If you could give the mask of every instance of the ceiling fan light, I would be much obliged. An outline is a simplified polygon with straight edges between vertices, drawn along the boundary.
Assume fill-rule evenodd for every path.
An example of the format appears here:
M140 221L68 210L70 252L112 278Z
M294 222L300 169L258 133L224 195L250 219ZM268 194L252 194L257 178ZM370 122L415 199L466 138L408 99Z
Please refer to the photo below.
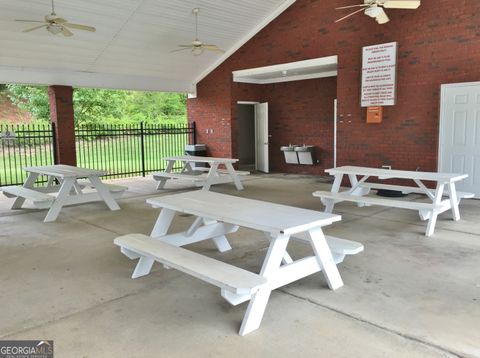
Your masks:
M198 56L202 54L204 52L203 48L199 47L196 47L192 49L192 53L194 56Z
M378 17L382 12L382 10L380 7L376 6L366 8L364 13L368 16L374 18Z
M52 24L47 26L47 30L51 33L55 35L61 33L63 29L62 27L54 24Z

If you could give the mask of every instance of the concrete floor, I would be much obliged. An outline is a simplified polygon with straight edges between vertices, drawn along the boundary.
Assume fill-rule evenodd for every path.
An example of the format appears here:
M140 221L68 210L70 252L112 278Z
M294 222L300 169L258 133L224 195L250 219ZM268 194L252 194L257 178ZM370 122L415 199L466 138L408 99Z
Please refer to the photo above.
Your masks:
M166 270L157 264L150 276L134 280L129 279L135 263L123 256L112 242L116 236L130 232L150 233L159 211L146 205L148 197L169 194L186 188L172 184L169 189L156 193L154 181L148 178L123 180L130 188L121 202L122 211L110 212L100 203L65 208L55 223L42 223L46 211L29 210L9 211L10 199L0 198L0 339L54 339L56 357L262 357L293 356L316 357L480 357L480 200L464 200L461 205L462 221L453 222L449 213L442 214L433 237L424 237L425 225L414 211L379 207L358 208L352 203L340 203L335 209L344 219L327 228L327 234L362 242L366 248L363 253L347 258L339 267L345 286L334 292L328 289L322 274L316 274L273 292L259 330L244 337L237 334L247 304L232 307L221 298L217 288L174 270ZM275 174L271 175L252 175L244 181L246 190L239 192L231 185L215 186L214 191L319 210L324 210L319 200L310 195L315 190L329 189L330 185L322 178ZM210 242L190 245L193 250L221 259L242 267L258 271L267 247L261 233L244 229L230 236L233 251L219 254ZM300 242L289 245L289 252L296 257L308 252L310 248ZM175 231L188 226L193 217L180 216L175 219Z

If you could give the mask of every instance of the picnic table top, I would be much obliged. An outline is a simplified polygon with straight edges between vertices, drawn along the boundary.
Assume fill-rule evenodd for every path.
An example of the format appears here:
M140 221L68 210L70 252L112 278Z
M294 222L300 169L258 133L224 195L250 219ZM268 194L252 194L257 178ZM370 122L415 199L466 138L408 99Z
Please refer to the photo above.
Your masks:
M468 174L450 173L428 172L399 170L365 167L355 166L342 166L340 167L327 169L324 171L332 175L341 174L347 174L370 176L381 177L381 179L397 178L401 179L424 180L442 182L453 182L462 180L468 177Z
M235 163L239 160L238 159L230 158L208 157L196 156L184 155L180 155L182 156L171 156L163 158L165 160L183 161L190 162L215 163Z
M23 167L23 170L28 171L26 172L36 173L44 175L53 176L62 178L69 177L81 178L91 176L102 176L108 173L106 171L83 168L67 165L51 165L47 166L29 166Z
M147 203L155 207L160 207L220 221L271 233L291 235L309 230L316 227L325 226L342 219L339 215L262 201L205 191L191 191L184 193L147 199Z

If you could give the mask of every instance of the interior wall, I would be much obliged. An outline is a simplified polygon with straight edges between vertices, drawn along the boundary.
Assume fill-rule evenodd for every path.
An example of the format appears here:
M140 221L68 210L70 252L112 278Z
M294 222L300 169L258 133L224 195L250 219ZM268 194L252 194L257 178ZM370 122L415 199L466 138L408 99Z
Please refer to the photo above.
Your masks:
M189 118L195 119L201 128L206 121L220 127L220 131L204 139L207 144L211 142L216 155L235 156L236 146L235 140L236 122L233 109L238 100L260 100L244 97L248 94L258 98L268 93L252 93L260 91L252 86L248 88L232 83L232 71L334 55L338 55L337 97L338 101L337 165L348 165L380 166L387 163L398 169L414 170L418 167L426 171L437 169L440 89L440 84L476 81L480 80L480 32L478 21L480 10L480 1L457 1L452 9L452 0L423 1L419 9L413 10L388 9L389 23L382 25L361 13L339 23L334 23L344 12L334 10L338 5L338 0L313 1L309 0L297 0L294 4L237 51L198 85L197 99L188 100ZM383 123L375 125L365 123L367 109L360 107L361 55L362 46L398 41L398 59L397 102L395 106L385 107ZM299 86L298 91L305 91Z
M239 165L248 165L255 164L255 109L254 105L244 104L238 104L237 107L238 133L237 131Z

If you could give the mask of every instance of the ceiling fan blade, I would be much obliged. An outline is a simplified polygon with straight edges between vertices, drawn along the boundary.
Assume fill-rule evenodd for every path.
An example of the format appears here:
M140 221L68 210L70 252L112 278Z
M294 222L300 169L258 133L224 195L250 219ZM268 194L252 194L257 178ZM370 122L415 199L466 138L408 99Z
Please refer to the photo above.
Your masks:
M379 5L381 5L386 8L403 9L416 9L420 6L421 2L420 0L386 0L382 1L379 1Z
M362 8L341 18L336 20L335 22L339 22L346 19L351 16L352 16L357 13L361 12L365 10L366 9Z
M64 26L75 29L83 30L93 32L97 31L95 27L83 25L66 22L62 24Z
M217 46L216 45L208 44L204 44L202 47L207 50L212 51L223 53L225 53L225 51Z
M69 37L73 36L73 33L65 27L63 27L61 33L62 31L62 33L65 37Z
M381 11L379 15L375 18L378 24L384 24L390 21L389 17L387 15L383 9L381 9Z
M38 23L45 23L45 21L29 20L15 19L15 21L19 22L23 22Z
M27 33L25 32L30 32L41 28L49 26L46 24L42 24L44 25L37 26L23 31L23 32Z
M190 44L188 45L177 45L178 47L182 47L187 48L196 47L194 45Z
M186 50L190 49L190 47L186 47L178 49L176 49L169 52L173 53Z
M371 5L369 4L357 4L359 5L355 5L345 6L334 8L338 10L339 9L346 9L360 7L366 7Z

